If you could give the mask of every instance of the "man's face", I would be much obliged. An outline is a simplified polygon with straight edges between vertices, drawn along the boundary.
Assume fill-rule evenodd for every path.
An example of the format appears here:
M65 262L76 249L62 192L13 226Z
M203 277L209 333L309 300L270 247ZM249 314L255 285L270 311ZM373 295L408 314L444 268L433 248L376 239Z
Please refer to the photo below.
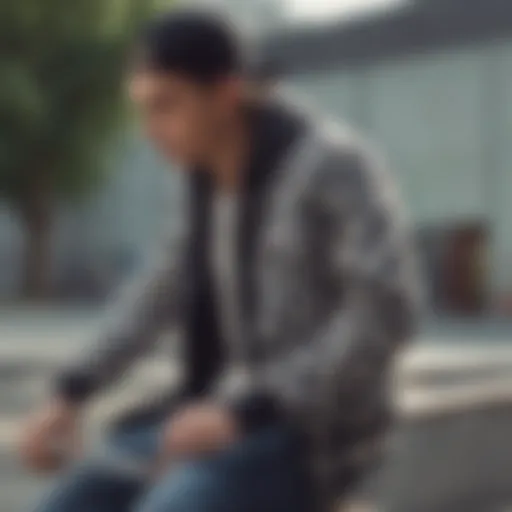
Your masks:
M167 74L143 71L132 76L130 83L130 96L141 113L144 127L149 138L166 157L182 165L200 164L212 149L232 115L236 112L239 88L236 81L228 78L213 84L199 84L181 75L169 73Z

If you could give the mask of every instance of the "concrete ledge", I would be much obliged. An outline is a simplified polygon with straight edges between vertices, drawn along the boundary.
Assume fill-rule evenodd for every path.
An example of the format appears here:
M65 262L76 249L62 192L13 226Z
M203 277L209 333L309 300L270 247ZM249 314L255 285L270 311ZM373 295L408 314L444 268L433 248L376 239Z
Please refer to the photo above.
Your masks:
M398 391L396 397L397 407L404 419L415 421L442 415L455 414L468 410L480 409L502 405L512 404L512 376L493 379L487 383L465 384L449 387L445 389L404 389Z
M456 413L468 409L485 407L512 402L512 347L504 344L491 346L458 344L440 344L418 343L405 352L398 362L396 375L395 392L396 405L405 421L414 421L438 415ZM27 376L35 384L30 387L43 389L53 372L83 346L84 333L64 343L56 341L46 334L46 339L38 339L38 343L0 343L0 375L26 382ZM160 354L147 360L113 393L100 402L94 410L94 417L98 419L109 417L116 410L143 399L149 394L155 394L179 375L178 368L168 362L167 353L164 360ZM3 428L0 422L0 437L3 437L1 428L10 429L11 420L7 419Z

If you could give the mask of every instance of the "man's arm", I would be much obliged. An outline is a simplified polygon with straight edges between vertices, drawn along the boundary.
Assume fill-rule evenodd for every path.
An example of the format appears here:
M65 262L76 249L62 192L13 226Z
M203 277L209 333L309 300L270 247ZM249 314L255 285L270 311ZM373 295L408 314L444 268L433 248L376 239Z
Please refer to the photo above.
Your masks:
M325 399L335 390L337 396L359 395L361 399L375 394L373 387L378 386L378 377L388 370L390 362L398 347L412 335L416 323L419 301L414 259L407 229L402 220L397 197L390 180L379 168L379 164L362 151L355 151L351 154L331 156L325 166L322 178L312 192L315 207L329 225L329 248L324 261L319 261L318 265L327 265L333 278L345 292L325 323L310 342L272 362L263 371L262 391L246 394L238 400L238 410L249 429L259 422L264 422L265 415L274 416L284 412L294 417L311 417L326 407L336 406Z
M213 404L197 404L170 423L165 437L168 453L189 455L223 448L240 436L278 422L290 420L307 426L341 404L330 399L334 395L347 397L347 403L367 405L381 393L382 376L389 368L395 351L414 333L418 308L418 293L412 251L406 228L401 221L396 199L376 164L363 153L333 155L325 165L321 178L311 191L312 205L323 217L329 232L328 249L316 264L329 266L332 277L347 293L339 297L328 320L318 328L317 334L306 344L266 364L259 370L257 382L249 382L235 390L223 389L217 394ZM347 410L347 420L353 410Z
M138 276L122 290L112 309L107 311L106 322L94 346L88 347L86 352L60 374L57 380L57 393L59 397L72 403L80 403L96 392L113 382L137 359L153 347L163 326L171 321L177 310L181 286L182 265L180 259L182 250L181 241L176 241L176 237L172 237L173 241L164 243Z

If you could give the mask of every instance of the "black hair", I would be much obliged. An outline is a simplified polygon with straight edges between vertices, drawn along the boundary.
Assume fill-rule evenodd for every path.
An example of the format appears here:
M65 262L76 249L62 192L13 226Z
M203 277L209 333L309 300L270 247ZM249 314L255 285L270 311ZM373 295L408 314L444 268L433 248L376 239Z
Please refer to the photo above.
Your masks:
M136 66L160 72L174 72L182 74L199 83L209 83L230 75L242 73L245 67L242 44L232 24L219 14L208 11L195 9L175 9L152 20L145 26L138 40L135 64Z

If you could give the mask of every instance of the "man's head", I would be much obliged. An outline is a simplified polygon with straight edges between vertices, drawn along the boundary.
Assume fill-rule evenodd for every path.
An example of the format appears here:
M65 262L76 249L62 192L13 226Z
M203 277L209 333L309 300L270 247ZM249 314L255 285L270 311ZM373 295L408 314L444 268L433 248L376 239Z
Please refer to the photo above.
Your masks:
M177 10L151 22L141 36L137 49L137 53L130 79L130 95L141 111L145 127L150 138L165 155L183 164L199 164L216 143L223 130L238 112L244 90L243 80L244 62L241 45L230 25L221 18L212 14L194 10L186 11Z

